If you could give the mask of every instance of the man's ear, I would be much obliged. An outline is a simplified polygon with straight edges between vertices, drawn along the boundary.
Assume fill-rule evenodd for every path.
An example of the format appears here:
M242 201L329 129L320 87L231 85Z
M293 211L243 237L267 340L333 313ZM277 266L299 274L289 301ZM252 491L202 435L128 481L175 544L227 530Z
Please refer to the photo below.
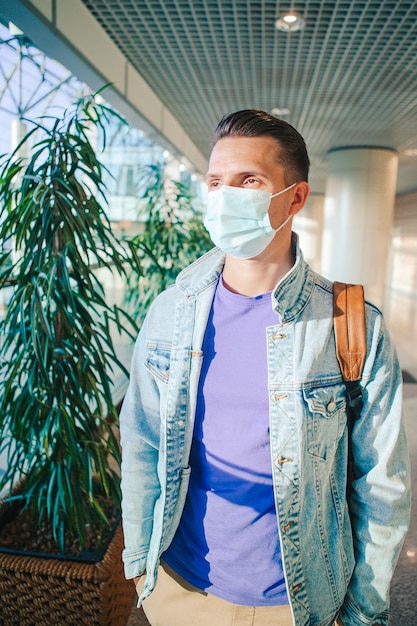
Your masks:
M310 191L310 187L308 183L304 181L301 181L295 186L293 200L290 207L289 212L290 215L294 215L301 211L308 197Z

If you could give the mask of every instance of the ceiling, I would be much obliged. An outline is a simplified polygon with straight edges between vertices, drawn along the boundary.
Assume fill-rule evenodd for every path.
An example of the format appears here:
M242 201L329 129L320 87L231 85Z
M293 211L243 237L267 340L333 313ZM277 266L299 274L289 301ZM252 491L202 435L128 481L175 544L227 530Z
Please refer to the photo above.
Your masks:
M328 150L335 147L358 145L383 146L398 149L400 158L398 192L417 190L417 156L410 156L411 149L417 153L417 2L412 0L289 0L284 2L271 0L83 0L84 4L135 68L183 126L202 153L207 154L210 137L218 121L225 113L245 108L258 108L270 111L275 107L290 110L284 118L301 132L306 140L312 162L311 179L313 191L324 191ZM302 31L288 33L277 31L274 21L291 7L306 21Z

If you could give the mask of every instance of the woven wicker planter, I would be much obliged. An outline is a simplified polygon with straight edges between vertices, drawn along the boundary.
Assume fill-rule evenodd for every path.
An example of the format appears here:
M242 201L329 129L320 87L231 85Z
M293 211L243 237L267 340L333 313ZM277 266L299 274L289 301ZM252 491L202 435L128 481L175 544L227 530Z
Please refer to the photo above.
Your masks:
M62 559L34 557L20 554L0 553L0 625L7 626L125 626L130 612L135 591L132 581L125 580L121 558L123 546L123 531L119 524L101 561L94 563L82 563Z

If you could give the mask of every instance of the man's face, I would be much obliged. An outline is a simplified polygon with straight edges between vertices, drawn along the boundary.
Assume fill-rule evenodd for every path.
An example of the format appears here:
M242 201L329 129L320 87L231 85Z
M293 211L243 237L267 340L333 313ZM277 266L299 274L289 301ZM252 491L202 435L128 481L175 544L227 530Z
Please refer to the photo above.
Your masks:
M287 186L284 179L284 169L277 161L277 143L275 139L269 136L260 137L226 137L219 140L215 145L212 151L206 178L209 192L218 189L223 185L252 189L256 189L276 194ZM271 200L269 215L272 228L277 228L282 222L291 203L294 191L290 189L288 192Z

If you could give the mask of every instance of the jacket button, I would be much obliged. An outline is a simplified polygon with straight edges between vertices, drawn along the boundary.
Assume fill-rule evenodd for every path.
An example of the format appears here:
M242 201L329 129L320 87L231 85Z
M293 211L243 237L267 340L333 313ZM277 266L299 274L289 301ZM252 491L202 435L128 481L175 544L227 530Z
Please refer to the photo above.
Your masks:
M279 394L275 394L274 396L274 399L278 401L284 399L288 398L288 395L283 393Z
M293 460L293 459L285 457L281 457L277 459L276 463L279 465L281 465L288 462L292 462Z
M327 410L330 412L332 412L336 409L336 405L334 401L331 401L327 406Z

